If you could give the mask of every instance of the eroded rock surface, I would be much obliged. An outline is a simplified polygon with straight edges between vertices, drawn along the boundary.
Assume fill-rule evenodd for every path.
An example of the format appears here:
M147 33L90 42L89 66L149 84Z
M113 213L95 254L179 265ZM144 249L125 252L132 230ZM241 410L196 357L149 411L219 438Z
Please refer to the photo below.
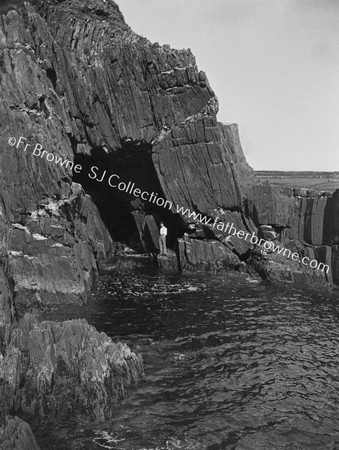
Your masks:
M120 241L155 257L157 252L159 223L165 221L168 231L169 258L158 258L159 266L168 269L246 270L247 263L266 279L309 282L339 281L339 190L332 195L291 188L275 188L257 183L242 151L237 125L217 122L218 100L204 72L200 71L190 50L174 50L169 45L161 46L135 34L125 22L117 4L112 0L7 0L0 3L0 369L2 401L10 410L49 416L57 413L84 412L99 420L110 413L115 403L125 397L126 387L141 378L143 370L140 359L124 345L116 344L83 321L56 323L25 320L16 327L15 322L28 311L52 303L84 301L103 262ZM180 206L213 221L232 224L237 231L256 234L261 225L270 225L282 245L332 267L330 274L306 267L278 255L257 253L252 244L235 236L230 238L224 229L202 224L187 213L185 217L178 213ZM135 188L170 202L172 207L167 209L146 197L117 189L118 182L135 184ZM109 181L114 173L115 186Z
M37 443L29 425L18 417L12 417L8 416L10 417L6 417L5 421L2 427L0 427L0 448L3 450L40 450L40 449Z
M339 191L332 193L323 193L312 190L286 187L282 188L274 187L267 185L256 185L249 188L248 193L247 206L249 213L257 223L270 225L275 229L282 244L291 250L327 265L331 270L311 270L307 267L300 266L298 270L305 271L310 274L314 273L314 279L319 279L319 275L324 280L338 284L339 280L338 273L338 250L339 236L336 227L339 217ZM285 261L292 271L294 264L289 260Z
M99 333L84 320L73 320L60 323L50 322L37 322L28 317L20 322L19 327L13 330L11 340L0 360L0 378L2 382L2 397L7 396L7 408L12 411L21 411L35 416L65 418L71 413L82 413L98 421L113 414L113 406L126 397L127 388L138 382L144 375L142 357L131 352L127 345L113 342L105 333Z
M233 223L237 230L253 233L263 224L273 225L280 233L284 245L310 246L323 262L333 265L333 279L338 282L337 259L338 230L331 224L338 215L337 197L288 188L278 189L256 184L253 172L246 162L241 146L237 126L233 124L224 125L217 122L218 102L205 74L199 70L191 50L172 50L169 45L161 46L135 34L126 24L114 1L94 0L84 3L77 0L32 2L8 1L1 8L1 93L3 100L0 107L1 141L0 163L3 169L0 179L0 241L14 285L17 309L23 313L29 306L69 300L78 301L84 299L102 259L109 253L111 242L106 229L115 241L125 241L140 250L157 253L159 220L164 220L169 228L168 245L176 251L182 268L188 265L187 256L181 262L178 242L187 230L189 219L178 214L177 207L183 207L220 221ZM251 245L235 237L231 247L225 240L228 234L204 226L204 245L193 243L202 251L194 260L208 265L216 242L223 248L220 266L228 266L230 249L238 263L246 259ZM135 187L171 201L172 209L166 209L131 192L126 193L110 185L109 178L114 173L116 182L135 183ZM46 152L61 156L82 168L72 171L72 164L57 164L33 153L36 144L40 144ZM8 145L9 136L27 139L17 147ZM80 183L89 197L80 188L74 198L74 182ZM92 199L99 210L103 225Z

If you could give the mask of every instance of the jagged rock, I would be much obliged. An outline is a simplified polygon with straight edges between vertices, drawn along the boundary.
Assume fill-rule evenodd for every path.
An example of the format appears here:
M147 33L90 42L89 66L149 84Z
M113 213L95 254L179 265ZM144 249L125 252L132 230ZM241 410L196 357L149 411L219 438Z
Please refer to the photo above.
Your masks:
M269 254L265 253L264 255L256 249L251 251L251 253L247 263L255 268L256 272L265 280L277 282L291 282L312 285L323 285L328 279L325 271L317 270L298 262L273 252Z
M218 106L205 74L198 70L191 51L177 51L151 43L146 39L138 36L126 25L116 3L92 0L85 5L76 0L61 2L35 0L31 2L8 2L0 10L3 17L1 24L2 30L1 57L3 62L1 76L1 94L3 101L0 107L1 141L0 165L9 168L0 180L1 227L0 236L14 284L17 310L21 316L27 308L45 303L84 299L100 259L110 247L108 235L100 222L98 213L83 192L78 193L79 202L72 203L72 178L83 183L88 192L92 193L88 169L98 161L100 151L113 157L105 168L113 170L118 165L120 174L126 174L140 182L139 188L162 191L150 157L150 146L165 129L170 130L179 123L188 120L193 122L214 119ZM115 196L109 208L100 205L101 192L96 198L108 226L130 233L134 226L127 224L134 200ZM60 156L73 163L82 163L82 173L70 170L69 166L47 161L47 157L35 152L36 144L41 145L48 154ZM80 203L84 203L91 212L91 219L83 215ZM19 145L15 147L8 146L8 139L14 135ZM95 237L89 228L90 222L97 218ZM58 204L64 200L70 204L60 213ZM132 153L138 153L142 158L133 165ZM119 222L119 216L123 217L127 226ZM156 240L152 227L151 240ZM43 218L39 217L41 210L45 212ZM154 208L148 204L143 208Z
M159 236L159 228L153 215L147 215L141 211L134 211L133 215L136 225L138 229L140 242L142 243L144 251L148 251L149 253L154 254L159 250L159 242L158 244Z
M232 161L229 152L223 140L215 117L211 116L191 122L179 124L168 133L165 138L154 146L153 160L158 174L161 185L166 197L175 205L188 207L209 215L213 209L220 207L226 208L241 207L241 198L239 186L232 170Z
M297 202L293 195L293 189L289 187L285 187L277 188L266 184L254 185L249 188L247 192L248 196L247 203L248 210L250 215L257 224L264 224L280 226L291 226L291 222L296 212Z
M218 102L205 74L199 70L191 50L177 50L151 43L133 32L126 24L116 2L103 0L29 1L8 1L1 6L0 87L2 102L0 106L0 165L7 168L0 176L0 250L5 263L7 277L12 280L17 313L21 315L28 309L48 303L64 301L84 301L97 271L112 245L107 229L115 240L156 253L158 237L158 220L164 220L169 226L169 247L173 250L186 231L188 221L178 214L177 205L215 219L222 209L219 221L232 221L238 231L255 232L260 225L272 225L284 244L296 240L313 247L332 246L321 257L337 266L338 221L338 195L320 195L312 191L256 185L253 172L246 162L241 146L237 126L233 124L224 125L217 122ZM203 241L193 244L197 252L192 260L182 251L178 253L181 267L216 266L211 260L213 254L220 261L225 259L215 248L226 248L227 260L232 252L244 260L251 245L237 238L224 242L228 234L205 226ZM132 182L142 191L152 192L173 204L170 210L111 186L108 181L113 173L118 175L121 182ZM19 146L9 146L9 137L15 137ZM46 154L35 153L37 143ZM336 267L332 278L339 282ZM60 156L67 164L54 162ZM97 168L95 177L91 176L93 166Z
M243 268L245 258L265 278L279 281L322 282L326 276L275 254L253 255L250 244L218 228L201 225L194 239L184 236L191 219L178 214L177 205L223 223L232 223L236 230L253 233L262 225L271 225L282 243L332 266L333 280L339 284L339 194L320 194L313 191L257 185L243 154L236 124L223 125L217 122L218 102L205 74L199 70L192 52L153 44L133 32L126 24L115 2L103 0L8 0L0 4L0 95L0 226L0 400L14 411L20 410L48 418L54 415L67 416L70 412L83 413L100 420L111 415L113 406L125 397L126 388L143 377L142 360L122 344L115 344L84 321L46 322L38 323L28 319L11 331L12 322L30 309L49 303L83 301L102 263L112 249L121 250L112 240L134 245L155 254L158 247L159 220L164 220L169 229L168 242L171 249L169 258L157 258L162 268L183 270ZM173 204L170 210L112 186L108 180L116 173L122 182L131 182L142 191L152 192ZM14 419L10 435L24 426ZM119 264L133 268L136 264L127 259ZM12 136L18 145L9 145ZM92 178L94 165L97 175Z
M93 277L98 271L100 262L106 258L111 248L111 239L99 216L97 209L91 200L77 185L73 184L71 197L57 201L47 200L36 210L27 212L24 224L14 223L9 230L8 237L8 245L7 262L14 284L15 301L17 312L21 315L32 306L38 306L42 304L85 300L87 293L91 288Z
M13 291L10 282L6 274L5 266L0 262L0 324L0 354L2 350L4 345L9 341L11 326L14 320L14 314Z
M239 259L232 251L219 241L215 241L207 242L203 240L193 239L187 237L178 240L178 249L181 269L189 271L190 270L200 269L207 270L218 270L228 268L239 268L241 264Z
M168 249L167 252L167 256L159 255L157 257L158 266L163 269L174 271L178 271L179 270L178 259L177 254L173 251Z
M328 196L324 212L324 219L322 244L335 246L339 244L339 193L339 189L330 196Z
M40 450L38 445L33 434L29 425L18 417L7 417L4 424L0 429L0 448L3 450Z
M7 384L3 387L9 399L7 407L11 410L21 410L29 414L47 417L55 416L64 417L73 412L85 414L98 421L112 414L112 407L125 398L127 388L140 380L143 376L143 365L141 356L131 352L127 345L113 342L105 333L99 333L84 320L73 320L60 323L50 322L37 322L28 317L20 321L19 327L13 330L11 340L3 356L0 356L0 378Z
M339 284L339 278L336 269L336 252L335 245L338 240L336 228L339 217L339 191L332 193L323 193L307 189L277 188L267 185L253 186L249 191L251 198L247 205L255 222L262 224L271 224L279 231L279 237L284 245L291 249L297 240L300 246L296 251L303 255L307 249L313 248L311 259L315 259L331 268L330 273L325 277L320 277ZM321 250L325 244L326 251Z

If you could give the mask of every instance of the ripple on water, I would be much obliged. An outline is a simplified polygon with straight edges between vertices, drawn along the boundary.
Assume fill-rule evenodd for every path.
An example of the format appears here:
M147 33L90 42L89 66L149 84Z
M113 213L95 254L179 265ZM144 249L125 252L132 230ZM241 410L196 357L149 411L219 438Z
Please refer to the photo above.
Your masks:
M146 378L140 385L131 391L127 400L117 408L113 419L99 427L84 420L81 424L59 426L59 430L67 430L69 449L110 448L128 450L182 449L235 450L292 449L339 449L339 362L338 291L330 293L284 285L275 287L253 282L238 274L228 274L224 276L166 274L141 267L131 271L128 266L112 268L102 276L88 304L82 308L55 309L48 312L48 317L61 320L80 315L116 340L122 340L144 355ZM86 433L80 430L86 422Z

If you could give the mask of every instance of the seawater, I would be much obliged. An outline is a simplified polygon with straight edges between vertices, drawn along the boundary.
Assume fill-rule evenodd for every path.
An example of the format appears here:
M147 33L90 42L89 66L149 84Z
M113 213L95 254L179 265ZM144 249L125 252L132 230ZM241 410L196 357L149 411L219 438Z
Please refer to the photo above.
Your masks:
M126 342L132 349L143 354L146 374L145 380L130 390L127 400L117 407L113 419L103 424L94 424L85 418L58 425L55 430L41 428L35 431L42 449L83 449L156 450L189 449L202 450L339 449L339 313L338 290L328 291L283 283L273 286L237 273L214 275L204 273L184 274L166 272L150 267L146 260L134 258L114 262L101 276L88 304L83 307L73 306L53 308L45 313L43 318L58 320L82 317L115 340Z

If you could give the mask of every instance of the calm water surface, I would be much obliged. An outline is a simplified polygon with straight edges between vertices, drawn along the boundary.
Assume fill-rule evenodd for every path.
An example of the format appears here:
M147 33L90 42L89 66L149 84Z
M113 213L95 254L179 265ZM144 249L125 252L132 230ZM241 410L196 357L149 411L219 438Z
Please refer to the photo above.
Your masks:
M121 340L144 355L146 379L130 392L127 400L118 408L112 421L96 426L85 420L61 425L53 433L59 437L59 444L51 443L50 430L39 430L38 437L42 449L62 449L170 450L174 449L217 450L222 449L253 450L286 449L339 449L339 314L338 291L330 292L306 288L299 289L286 284L273 287L239 274L212 275L208 274L183 275L164 272L140 265L132 270L127 259L125 263L113 264L101 277L88 304L82 308L69 306L49 311L44 318L61 319L83 317L115 340Z

